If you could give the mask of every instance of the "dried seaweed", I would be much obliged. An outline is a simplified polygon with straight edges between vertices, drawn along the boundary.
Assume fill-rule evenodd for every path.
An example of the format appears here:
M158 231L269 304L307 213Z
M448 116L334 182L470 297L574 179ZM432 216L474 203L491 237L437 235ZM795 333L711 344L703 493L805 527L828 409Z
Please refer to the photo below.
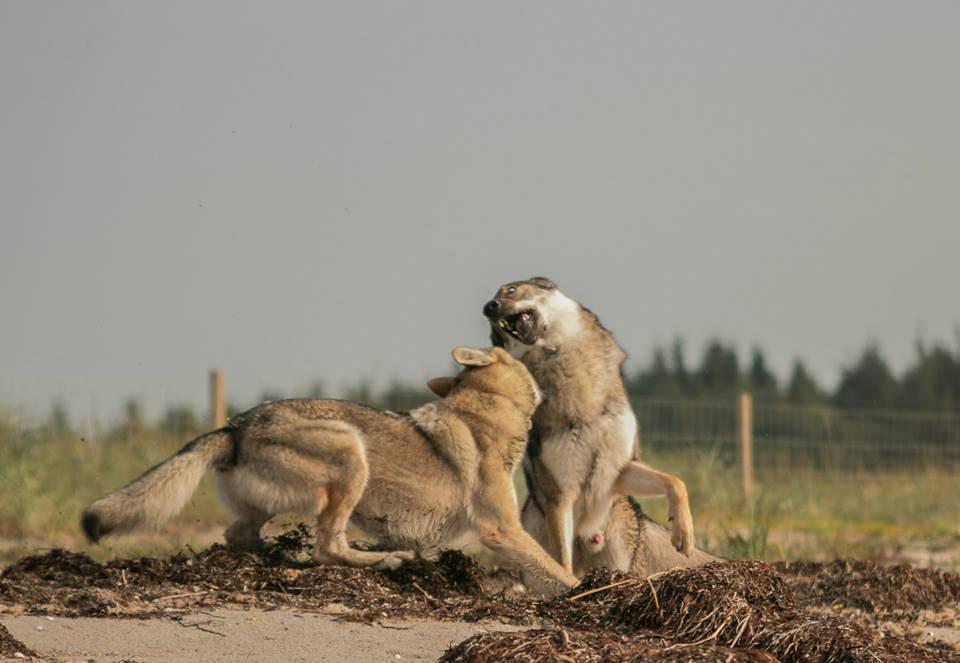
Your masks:
M733 648L761 649L783 661L800 662L829 661L935 661L958 660L949 653L931 650L898 636L886 636L870 625L839 616L814 613L801 608L782 577L771 566L757 562L718 562L691 569L679 569L647 578L632 578L628 575L601 570L591 573L577 589L545 606L546 612L562 623L574 622L582 627L607 629L626 634L646 634L652 631L681 643L716 644ZM579 612L570 605L579 604Z
M780 562L772 565L785 579L794 591L800 604L810 606L837 606L855 608L875 613L901 615L924 609L938 609L960 603L960 576L935 569L913 567L908 565L885 566L876 562L859 560L837 560L827 564L807 562Z
M710 644L677 644L654 634L644 637L630 636L598 630L585 630L573 631L561 628L550 628L509 633L495 632L476 635L447 650L440 663L497 663L504 661L527 663L550 661L565 661L571 663L624 663L629 662L678 663L778 663L778 658L759 650L731 648Z
M388 572L313 565L297 561L309 549L310 533L301 527L276 538L258 553L237 553L217 545L197 554L182 554L166 559L117 559L100 565L84 555L61 550L23 559L0 573L0 611L77 616L145 616L171 614L226 605L334 612L346 619L369 621L409 617L471 621L483 619L541 627L530 632L481 634L448 651L445 661L537 660L630 661L871 661L960 661L960 656L948 646L925 645L908 635L885 634L862 610L896 614L957 604L960 580L956 575L909 567L886 567L868 562L794 563L772 566L757 562L718 562L691 569L677 569L645 578L603 570L592 571L576 589L549 601L509 591L516 578L502 572L491 576L463 553L446 551L435 560L420 560Z
M0 623L0 658L12 658L16 657L31 658L39 658L38 654L12 636L8 630Z
M531 623L535 617L535 601L527 597L485 592L485 574L473 559L455 551L444 551L436 561L419 560L391 572L300 563L294 557L309 547L307 531L293 530L270 542L261 553L240 553L215 545L196 555L179 554L166 560L150 558L116 559L100 565L84 555L59 549L22 559L0 573L0 610L69 616L150 616L178 610L232 604L270 609L283 606L318 611L334 605L350 619L366 621L414 616L471 620L503 616L516 623Z

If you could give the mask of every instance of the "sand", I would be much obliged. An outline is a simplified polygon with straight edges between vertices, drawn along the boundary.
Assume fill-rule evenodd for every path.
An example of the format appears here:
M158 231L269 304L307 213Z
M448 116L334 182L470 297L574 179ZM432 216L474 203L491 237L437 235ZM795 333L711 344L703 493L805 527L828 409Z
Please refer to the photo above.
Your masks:
M447 648L473 635L493 630L508 631L518 628L499 624L442 622L420 619L367 624L338 620L338 616L281 609L272 611L225 609L178 616L178 621L163 618L145 619L78 618L1 615L0 621L14 637L41 655L65 661L84 661L95 659L98 663L134 660L145 663L179 663L185 661L225 662L243 660L267 660L337 662L436 661Z

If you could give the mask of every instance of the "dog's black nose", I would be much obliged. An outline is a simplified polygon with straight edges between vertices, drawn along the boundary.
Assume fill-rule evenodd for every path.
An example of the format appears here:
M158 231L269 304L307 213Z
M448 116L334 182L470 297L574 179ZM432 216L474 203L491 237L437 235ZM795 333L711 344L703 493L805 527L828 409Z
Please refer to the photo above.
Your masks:
M500 306L498 301L495 299L486 303L483 308L483 314L487 317L491 317L495 315L498 311Z

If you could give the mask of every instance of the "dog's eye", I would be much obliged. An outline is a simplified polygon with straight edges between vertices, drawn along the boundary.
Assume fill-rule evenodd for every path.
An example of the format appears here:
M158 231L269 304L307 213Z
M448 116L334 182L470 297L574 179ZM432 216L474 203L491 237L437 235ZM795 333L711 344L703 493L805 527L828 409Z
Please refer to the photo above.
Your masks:
M505 294L509 295L513 295L516 291L516 287L515 286L511 286L506 289Z

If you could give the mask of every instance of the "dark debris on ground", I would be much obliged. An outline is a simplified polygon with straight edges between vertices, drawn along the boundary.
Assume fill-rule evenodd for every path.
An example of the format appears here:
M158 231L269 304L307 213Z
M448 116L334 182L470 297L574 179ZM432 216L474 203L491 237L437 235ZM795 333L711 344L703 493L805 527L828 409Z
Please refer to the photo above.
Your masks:
M310 546L309 533L301 527L272 540L262 553L236 553L217 545L197 554L182 554L166 559L116 559L100 565L84 555L61 550L22 559L0 573L0 611L73 616L154 616L227 605L329 611L335 606L343 618L370 622L409 617L467 621L486 619L541 628L521 632L480 634L454 647L444 656L447 661L742 661L935 662L960 661L958 653L880 631L873 623L824 608L851 606L904 614L957 604L959 576L929 570L842 561L829 564L793 563L773 566L757 562L717 562L693 569L678 569L644 578L603 570L590 572L578 587L555 599L541 600L504 589L512 584L511 576L489 576L475 561L459 552L446 551L435 560L418 560L392 572L309 565L295 560Z
M761 650L742 648L731 648L709 643L691 644L677 643L655 633L627 635L595 629L576 630L554 627L509 633L486 633L476 635L449 649L440 660L444 663L496 663L504 661L527 663L550 661L562 661L570 663L620 663L634 662L667 663L776 663L779 659Z
M786 580L802 605L830 607L834 606L855 608L875 613L901 615L924 609L938 609L948 605L960 603L960 576L935 569L914 567L907 565L886 566L877 562L861 560L837 560L830 563L796 562L778 562L772 565Z
M13 637L7 629L0 622L0 658L38 658L38 654Z

